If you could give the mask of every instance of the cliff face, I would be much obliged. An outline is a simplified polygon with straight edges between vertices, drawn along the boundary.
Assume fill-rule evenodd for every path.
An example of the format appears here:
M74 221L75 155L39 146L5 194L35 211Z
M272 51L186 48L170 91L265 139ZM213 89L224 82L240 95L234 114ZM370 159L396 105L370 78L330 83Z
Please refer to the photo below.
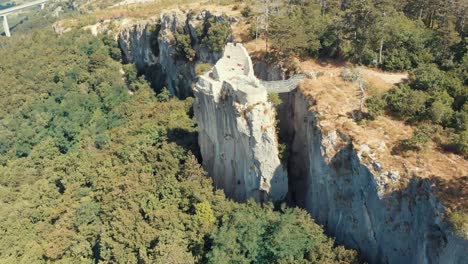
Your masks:
M180 98L184 98L192 94L192 86L196 80L195 67L197 63L208 63L213 64L220 58L221 54L213 51L208 47L202 43L200 32L203 31L203 27L209 19L216 22L223 22L230 23L229 18L220 14L216 15L206 11L196 14L188 13L177 10L176 11L166 12L161 15L160 19L152 19L123 29L118 36L118 40L125 61L135 63L139 71L143 72L157 84L164 84L175 95ZM178 30L187 35L190 40L191 47L194 51L196 55L194 60L190 61L185 58L177 48L177 44L175 36Z
M398 170L384 171L379 164L385 161L368 155L367 146L357 144L349 135L338 129L329 129L322 126L323 113L311 109L310 100L297 90L280 94L283 101L278 114L281 137L286 140L289 146L288 176L279 159L275 127L275 113L267 98L266 88L254 77L252 63L245 49L240 45L228 45L223 57L210 72L202 76L192 92L196 97L194 109L199 128L199 142L204 167L213 179L215 186L223 189L228 196L240 201L252 197L258 201L283 199L287 192L290 203L307 209L316 220L340 243L359 250L369 263L466 263L467 241L453 234L445 219L446 214L444 206L439 202L430 181L413 176L403 188L389 188L402 180ZM196 16L180 12L162 14L161 19L139 24L125 30L118 37L125 58L131 62L135 62L140 70L154 67L173 94L182 97L192 94L191 84L196 80L194 68L196 63L207 62L214 63L221 55L209 51L201 43L195 29L210 17L225 19L206 12ZM181 57L175 45L174 34L181 27L189 34L197 54L195 62L188 62ZM255 66L256 75L267 81L284 79L282 70L275 65L271 66L264 62L258 62ZM342 97L338 95L334 100L343 103Z
M225 49L223 58L217 62L213 70L202 76L194 89L195 98L194 111L199 125L199 141L204 167L212 177L217 188L222 188L228 196L240 201L243 201L251 197L259 201L283 199L287 192L288 182L286 172L278 157L278 147L275 129L275 110L267 100L267 92L253 73L252 63L243 45L228 44Z
M312 215L330 234L335 236L338 242L358 250L371 263L466 263L466 251L468 247L468 241L452 234L450 227L444 221L444 208L433 193L431 182L413 176L404 189L386 190L391 183L398 181L399 173L383 171L375 173L378 162L365 155L366 146L356 147L348 136L337 131L326 131L322 128L316 112L310 110L309 100L299 90L291 93L282 95L285 105L281 115L280 130L290 138L291 149L289 167L290 196L293 203L307 209Z

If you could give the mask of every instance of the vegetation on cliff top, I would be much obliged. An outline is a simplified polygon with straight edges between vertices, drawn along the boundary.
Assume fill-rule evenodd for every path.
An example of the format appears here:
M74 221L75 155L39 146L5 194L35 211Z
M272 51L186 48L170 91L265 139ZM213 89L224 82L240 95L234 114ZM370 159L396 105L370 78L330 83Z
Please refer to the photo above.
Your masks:
M467 30L464 24L467 17L467 6L458 1L421 1L417 0L387 1L361 0L363 1L318 1L284 2L278 7L270 7L259 13L269 22L263 24L251 18L251 29L271 44L273 53L288 57L294 56L344 60L387 70L410 71L409 81L383 94L378 94L366 101L370 119L386 113L410 123L421 126L417 131L421 132L428 123L432 125L431 133L419 133L401 144L399 150L420 149L431 139L438 143L442 149L468 157L468 79Z

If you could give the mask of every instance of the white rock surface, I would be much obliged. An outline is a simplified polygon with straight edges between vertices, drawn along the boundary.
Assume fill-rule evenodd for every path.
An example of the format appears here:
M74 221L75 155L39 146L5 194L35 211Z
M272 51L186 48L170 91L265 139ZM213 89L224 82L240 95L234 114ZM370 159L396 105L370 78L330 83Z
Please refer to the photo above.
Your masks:
M224 189L227 196L239 201L243 201L249 198L253 198L258 201L272 200L277 201L285 197L288 187L287 174L278 157L278 146L275 128L275 111L273 107L267 100L267 92L254 75L251 59L242 44L228 44L225 48L224 54L212 70L201 77L194 89L195 98L194 111L199 125L199 143L203 160L203 165L213 179L216 187Z

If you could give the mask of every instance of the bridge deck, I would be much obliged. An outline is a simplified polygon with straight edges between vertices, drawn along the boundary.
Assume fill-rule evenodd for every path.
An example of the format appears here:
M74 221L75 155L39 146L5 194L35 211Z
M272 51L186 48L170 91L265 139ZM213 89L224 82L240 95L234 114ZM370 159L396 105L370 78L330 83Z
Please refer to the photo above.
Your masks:
M23 9L44 3L50 1L48 0L38 0L27 3L26 3L16 6L6 9L0 10L0 16L4 16L18 11Z
M284 93L289 92L295 89L299 84L302 80L306 78L306 74L297 74L286 80L274 81L261 81L261 82L265 88L266 88L268 93Z

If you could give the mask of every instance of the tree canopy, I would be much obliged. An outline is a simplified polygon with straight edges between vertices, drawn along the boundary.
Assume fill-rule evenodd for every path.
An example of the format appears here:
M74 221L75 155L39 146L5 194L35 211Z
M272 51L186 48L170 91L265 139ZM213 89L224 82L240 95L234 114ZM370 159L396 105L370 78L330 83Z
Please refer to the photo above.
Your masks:
M202 169L197 158L196 128L191 109L193 99L180 100L171 98L166 88L157 95L142 75L138 77L134 65L123 65L120 61L115 42L104 36L95 37L77 30L58 37L48 30L33 30L28 34L0 40L1 71L0 108L0 246L0 263L202 263L237 262L233 252L249 252L243 261L252 263L258 261L319 263L328 262L352 263L357 262L356 252L335 246L333 240L325 236L322 230L304 210L294 209L273 210L272 205L239 204L225 198L222 191L214 191L211 180Z

